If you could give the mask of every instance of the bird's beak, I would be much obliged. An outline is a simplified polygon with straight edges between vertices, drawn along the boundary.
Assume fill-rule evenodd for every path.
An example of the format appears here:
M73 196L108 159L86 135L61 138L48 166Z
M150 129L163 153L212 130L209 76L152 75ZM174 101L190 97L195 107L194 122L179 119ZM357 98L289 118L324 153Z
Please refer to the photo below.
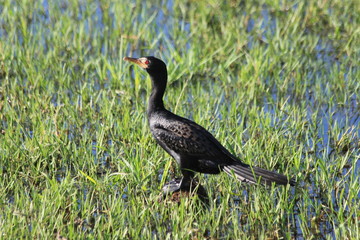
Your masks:
M142 61L144 59L142 58L136 58L124 57L123 60L135 63L136 64L145 69L145 68L149 67Z

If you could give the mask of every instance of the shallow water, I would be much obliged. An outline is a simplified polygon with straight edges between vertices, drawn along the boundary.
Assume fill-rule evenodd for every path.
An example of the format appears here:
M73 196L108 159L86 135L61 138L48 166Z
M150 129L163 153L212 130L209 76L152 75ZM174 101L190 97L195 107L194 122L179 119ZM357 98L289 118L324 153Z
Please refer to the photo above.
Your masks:
M342 129L337 139L340 140L344 135L348 135L351 139L357 139L360 134L360 113L358 105L359 95L352 95L348 103L327 106L326 101L332 97L324 95L328 98L319 103L317 98L312 93L310 87L306 92L306 98L298 99L293 95L293 89L287 89L287 96L279 96L280 94L275 87L270 96L264 96L261 102L257 102L259 109L259 113L264 113L267 117L271 118L272 126L281 126L284 119L279 119L276 114L278 110L276 104L280 98L287 98L285 105L306 105L306 119L309 123L318 125L317 138L322 140L316 142L312 139L304 139L305 152L315 151L315 157L331 160L336 157L336 149L328 133L335 127ZM171 48L163 48L165 38L168 46L176 46L175 39L173 39L171 33L175 24L181 25L185 35L191 35L191 24L173 17L173 1L168 1L164 7L154 6L148 9L146 1L142 3L148 12L146 15L154 18L158 35L162 36L155 43L152 51L146 51L130 43L123 47L126 51L126 55L134 56L149 55L162 55L166 62L170 56ZM333 47L327 40L320 37L316 47L316 59L322 63L325 71L319 72L309 72L308 78L309 82L313 82L318 78L322 78L326 72L341 61L341 57L337 56ZM87 22L86 34L97 34L104 35L103 11L99 1L89 19L97 24L90 27ZM48 9L49 1L43 0L43 9L35 11L33 20L30 25L31 32L36 33L39 25L51 24L51 16ZM98 149L95 139L89 148L94 157L94 163L105 169L109 167L108 160L110 153L105 149ZM268 9L264 8L261 12L263 17L261 27L264 31L261 36L265 42L268 35L274 33L276 26L276 19L271 18ZM325 220L319 222L320 234L322 238L328 234L335 236L330 221ZM78 99L69 103L81 105L82 101L81 95L69 88L68 93L69 99ZM322 203L321 195L314 185L308 189L313 201ZM296 225L293 234L295 238L302 239L302 231L299 224L299 218L295 213ZM79 127L70 125L67 138L72 141L79 132ZM110 88L110 85L101 85L93 79L86 79L93 84L95 90ZM120 21L121 16L117 16L109 6L109 15L113 23ZM251 32L258 21L250 16L247 32ZM113 50L104 44L101 48L101 53L105 56ZM357 143L349 143L345 151L356 151ZM82 13L86 7L83 2L77 17L80 21L84 19ZM44 36L39 43L44 46L44 51L49 50ZM123 191L119 190L118 194L121 198L126 199L127 188ZM52 102L57 107L59 103L57 94L53 95ZM81 131L85 132L91 127L89 123L80 127ZM63 175L61 169L56 176L57 181L62 181ZM109 137L107 144L110 148L116 140ZM360 161L356 161L355 172L359 175ZM217 109L214 109L214 114L219 119L223 118ZM249 39L247 48L253 48L253 39ZM6 35L5 30L0 27L0 38ZM314 209L308 208L309 216L315 215ZM185 45L188 50L191 46L191 37ZM66 9L66 3L59 3L61 9ZM30 129L27 134L32 138L34 132ZM146 21L142 17L138 16L137 21ZM19 31L19 41L23 42L22 35ZM87 189L84 189L84 200L87 196ZM336 194L333 193L334 197L333 202L336 206ZM111 75L108 70L107 77L111 80ZM344 167L343 174L347 173L348 169ZM226 101L223 94L220 101ZM348 79L346 71L343 78ZM158 180L162 178L160 172ZM315 122L313 116L316 112ZM11 197L8 202L13 202ZM245 189L243 193L247 197ZM241 218L241 211L238 216ZM184 117L193 117L189 115Z

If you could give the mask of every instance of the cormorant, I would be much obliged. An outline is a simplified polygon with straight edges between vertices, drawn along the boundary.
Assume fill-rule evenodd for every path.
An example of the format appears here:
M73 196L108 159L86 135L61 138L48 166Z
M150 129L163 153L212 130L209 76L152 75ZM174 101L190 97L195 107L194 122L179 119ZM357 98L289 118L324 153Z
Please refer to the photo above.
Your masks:
M205 129L196 123L192 121L174 114L164 108L163 97L167 83L167 68L165 63L161 60L152 56L137 58L124 57L124 60L132 62L138 65L147 71L150 76L152 83L152 91L149 99L147 111L148 120L151 132L157 143L179 163L183 177L172 181L163 187L163 192L168 193L175 192L181 190L189 191L192 186L194 176L196 172L212 174L218 174L223 171L230 175L234 175L239 180L244 182L255 183L259 182L268 185L273 182L283 185L289 184L294 185L295 181L289 180L286 176L270 171L245 164L223 147L215 137Z

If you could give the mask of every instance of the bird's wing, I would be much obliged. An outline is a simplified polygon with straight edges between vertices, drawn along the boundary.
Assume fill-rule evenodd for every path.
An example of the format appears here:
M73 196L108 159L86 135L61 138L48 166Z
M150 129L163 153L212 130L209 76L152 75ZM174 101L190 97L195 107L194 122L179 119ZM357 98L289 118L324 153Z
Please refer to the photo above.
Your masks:
M172 121L167 121L163 123L158 123L154 125L155 128L153 132L154 135L157 140L163 143L170 149L181 155L181 154L185 154L190 157L200 157L204 159L214 160L220 164L223 162L224 164L229 162L235 160L233 156L214 138L212 134L199 125L187 119L181 119L181 121L176 120Z

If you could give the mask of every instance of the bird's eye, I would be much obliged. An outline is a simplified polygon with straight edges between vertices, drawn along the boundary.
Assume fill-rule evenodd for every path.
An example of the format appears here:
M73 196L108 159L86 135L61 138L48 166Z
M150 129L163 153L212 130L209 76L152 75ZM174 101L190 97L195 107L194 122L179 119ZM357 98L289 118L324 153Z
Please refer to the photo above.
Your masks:
M149 60L145 60L145 64L147 65L151 62Z

